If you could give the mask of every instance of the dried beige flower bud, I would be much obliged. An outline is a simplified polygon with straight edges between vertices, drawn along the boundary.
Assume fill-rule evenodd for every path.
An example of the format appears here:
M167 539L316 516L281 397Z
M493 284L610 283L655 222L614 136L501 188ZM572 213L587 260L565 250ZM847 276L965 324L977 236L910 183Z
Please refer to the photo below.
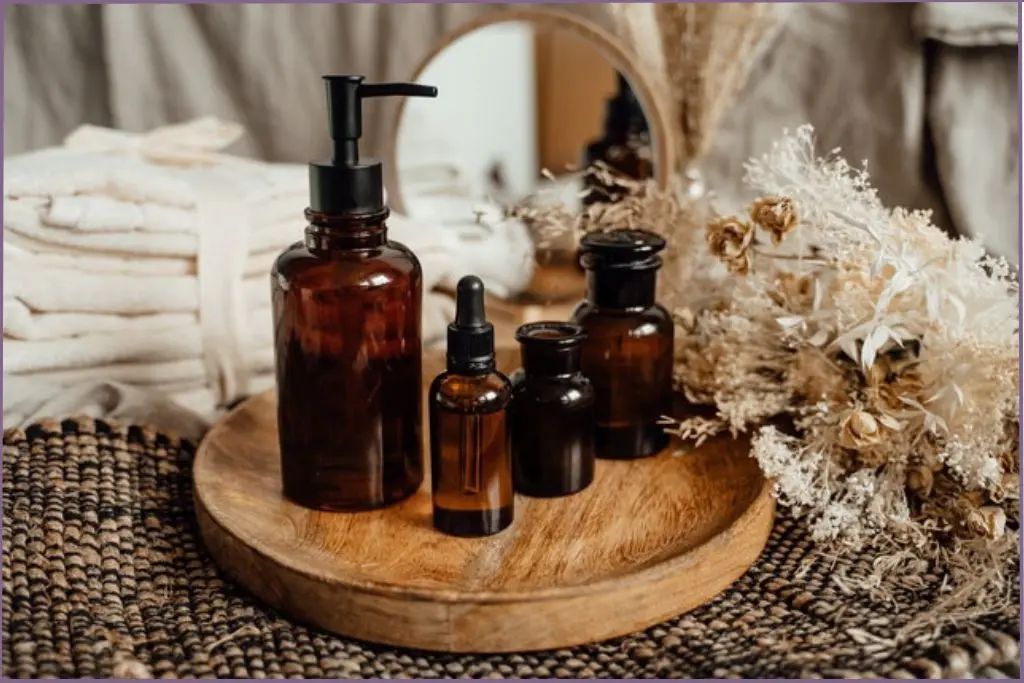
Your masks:
M871 414L864 411L857 410L845 415L840 424L840 442L844 447L852 449L860 449L879 443L881 429L878 422Z
M675 322L687 332L691 332L695 328L696 322L696 317L692 310L688 307L683 307L675 310L674 313Z
M878 387L884 384L889 372L887 365L883 359L879 359L871 366L866 374L867 384L872 387Z
M1002 537L1005 532L1007 519L1005 511L1001 508L996 506L987 506L980 509L985 519L989 537L995 539Z
M1015 473L1006 473L1002 475L999 487L1002 499L1018 500L1020 496L1020 482L1019 475Z
M786 307L789 311L798 312L808 311L812 308L814 301L814 280L807 275L802 276L783 271L779 273L775 281L776 289L765 292L777 305Z
M707 225L706 239L710 252L717 257L729 268L730 272L743 275L749 272L751 264L749 249L754 233L753 227L748 223L742 222L734 218L718 218Z
M922 466L918 466L909 470L907 474L907 488L921 498L926 498L930 496L932 492L934 484L934 475L930 468Z
M969 491L959 495L958 500L959 504L978 508L982 507L983 495L980 491Z
M782 240L796 225L799 220L792 200L786 197L769 196L760 198L755 201L750 211L751 220L770 233L773 244L779 244Z
M717 376L716 367L719 359L710 354L704 353L693 348L689 348L684 351L684 359L687 369L693 372L695 376L700 377L699 385L703 387L714 387Z
M903 398L921 399L919 395L924 385L917 370L913 368L903 370L894 376L894 365L891 361L881 357L867 372L867 383L869 388L885 408L892 410L899 410L904 408Z
M1006 515L1002 508L995 506L985 506L970 510L964 520L964 527L971 535L997 539L1005 533Z
M849 389L841 371L819 349L800 349L795 352L793 358L793 370L788 376L789 383L805 401L812 404L823 401L833 404L842 404L849 395Z
M731 273L738 275L747 275L750 271L752 265L752 261L749 252L745 252L739 256L723 261Z

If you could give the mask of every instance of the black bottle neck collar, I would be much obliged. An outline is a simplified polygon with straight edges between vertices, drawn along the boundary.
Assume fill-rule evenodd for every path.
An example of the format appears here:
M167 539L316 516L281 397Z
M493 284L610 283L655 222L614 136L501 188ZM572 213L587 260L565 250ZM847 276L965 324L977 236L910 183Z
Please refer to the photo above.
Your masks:
M390 213L386 207L373 212L355 215L322 213L310 208L304 212L309 223L305 233L305 245L311 252L322 252L338 250L358 250L379 248L387 243L387 233L386 220Z
M527 376L548 377L556 377L574 374L580 371L581 353L582 344L587 335L581 326L567 323L553 322L536 322L523 325L517 329L515 337L520 346L523 368Z
M627 270L617 271L613 270L603 271L588 270L586 276L586 299L599 308L628 310L647 308L653 305L656 301L657 273L656 269L631 271Z
M446 370L451 374L463 377L480 377L494 373L497 369L495 358L491 357L474 359L463 359L453 358L450 353L447 358Z

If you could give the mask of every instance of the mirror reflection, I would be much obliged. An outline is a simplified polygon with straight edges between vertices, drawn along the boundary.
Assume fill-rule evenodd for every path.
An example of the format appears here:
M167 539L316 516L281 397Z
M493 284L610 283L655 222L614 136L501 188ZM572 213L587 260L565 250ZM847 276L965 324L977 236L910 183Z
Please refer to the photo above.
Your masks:
M512 20L482 27L456 39L432 58L415 80L439 87L440 97L426 102L411 98L405 102L399 122L395 157L398 188L407 215L445 222L472 220L473 208L483 201L499 207L528 200L534 203L561 203L575 209L590 203L615 200L615 188L605 187L594 174L583 170L599 161L636 180L652 177L654 170L647 119L626 78L589 41L563 28ZM572 253L574 244L545 245L544 250Z

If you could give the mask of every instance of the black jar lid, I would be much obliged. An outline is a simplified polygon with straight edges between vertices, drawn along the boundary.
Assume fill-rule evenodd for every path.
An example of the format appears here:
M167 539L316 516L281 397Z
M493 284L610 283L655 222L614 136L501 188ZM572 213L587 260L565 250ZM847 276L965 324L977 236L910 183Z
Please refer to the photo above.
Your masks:
M659 253L666 248L666 239L650 231L638 229L613 229L615 230L597 231L584 235L580 242L581 262L584 267L590 269L613 269L644 270L657 269L662 265Z

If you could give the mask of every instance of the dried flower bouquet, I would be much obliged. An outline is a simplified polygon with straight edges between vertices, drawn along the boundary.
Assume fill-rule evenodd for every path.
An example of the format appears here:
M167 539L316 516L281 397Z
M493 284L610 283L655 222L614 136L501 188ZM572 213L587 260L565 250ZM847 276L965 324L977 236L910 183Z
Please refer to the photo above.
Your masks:
M716 217L674 192L635 182L618 205L592 207L580 217L555 209L514 211L553 232L631 226L651 228L668 238L670 248L662 278L662 301L675 310L677 320L676 385L692 403L714 406L713 417L666 418L666 427L696 442L723 431L752 434L752 454L773 483L778 500L809 520L814 537L832 552L871 548L879 553L878 576L858 578L862 585L883 589L887 580L913 584L914 573L937 567L951 573L950 593L936 612L955 619L957 608L985 610L1004 606L1008 596L998 591L1019 561L1016 527L1019 519L1019 320L1017 275L971 240L953 240L931 223L928 213L884 208L864 171L853 168L834 151L824 158L815 156L812 128L806 126L784 136L767 155L747 164L746 183L760 196L743 216Z

